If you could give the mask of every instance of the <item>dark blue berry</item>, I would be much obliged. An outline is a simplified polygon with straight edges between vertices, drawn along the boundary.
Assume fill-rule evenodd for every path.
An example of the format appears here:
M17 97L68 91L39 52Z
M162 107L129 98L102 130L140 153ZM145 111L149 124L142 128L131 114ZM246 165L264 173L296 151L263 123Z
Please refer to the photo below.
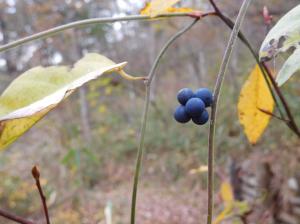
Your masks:
M209 115L207 111L208 110L204 110L201 115L197 117L193 117L192 120L195 124L199 125L203 125L204 124L208 121L209 117Z
M204 102L206 107L212 106L211 105L213 101L213 97L212 93L209 89L205 88L201 88L199 89L195 92L195 96L199 98Z
M201 99L197 98L192 98L188 100L185 106L185 110L188 115L193 118L194 117L199 117L201 115L205 108L205 104L204 103Z
M188 88L184 88L180 90L177 95L178 102L183 105L185 105L188 100L194 96L194 94L192 90Z
M177 107L174 113L174 118L177 122L182 123L186 123L191 119L190 116L189 117L185 110L185 107L181 105Z

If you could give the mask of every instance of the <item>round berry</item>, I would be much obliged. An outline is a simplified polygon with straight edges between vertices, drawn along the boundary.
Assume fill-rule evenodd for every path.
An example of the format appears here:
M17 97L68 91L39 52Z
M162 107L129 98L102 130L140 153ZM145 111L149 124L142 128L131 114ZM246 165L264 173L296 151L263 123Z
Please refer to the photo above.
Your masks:
M194 94L192 90L188 88L184 88L180 90L177 95L178 102L183 105L185 105L188 100L194 96Z
M201 115L197 117L193 117L192 120L195 124L199 125L203 125L208 121L209 117L209 113L206 111L208 110L204 110Z
M174 118L177 122L182 123L186 123L191 119L189 115L186 113L185 108L185 107L181 105L177 107L174 113Z
M201 99L197 98L193 98L189 99L185 106L185 110L188 115L193 118L194 117L199 117L201 115L205 108L205 104L204 103Z
M195 96L199 98L204 102L206 107L212 106L211 105L213 101L213 97L212 93L209 89L205 88L201 88L199 89L195 92Z

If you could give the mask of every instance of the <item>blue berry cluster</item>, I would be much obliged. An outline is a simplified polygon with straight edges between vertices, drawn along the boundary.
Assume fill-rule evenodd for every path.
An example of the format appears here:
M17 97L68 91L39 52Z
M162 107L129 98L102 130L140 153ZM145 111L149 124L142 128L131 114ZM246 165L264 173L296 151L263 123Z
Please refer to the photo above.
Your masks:
M192 119L193 122L198 125L202 125L206 123L207 122L209 118L209 114L206 109L207 107L211 106L211 105L213 101L213 97L212 93L209 89L205 88L201 88L199 89L194 93L191 89L187 88L183 88L178 92L177 97L178 101L181 105L177 107L174 113L174 117L177 122L182 123L186 123L190 121Z

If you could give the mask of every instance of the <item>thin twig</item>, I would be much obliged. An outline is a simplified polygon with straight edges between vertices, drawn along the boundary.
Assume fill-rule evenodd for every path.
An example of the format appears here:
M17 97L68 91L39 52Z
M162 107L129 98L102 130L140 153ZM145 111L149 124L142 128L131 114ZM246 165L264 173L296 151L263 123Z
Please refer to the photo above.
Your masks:
M276 82L274 78L271 74L271 72L268 67L263 61L262 64L262 65L267 72L268 77L270 80L275 90L283 105L286 111L287 115L289 119L289 120L288 124L297 136L300 137L300 132L298 127L290 110L288 104Z
M38 166L34 166L32 169L32 174L36 182L36 185L38 189L39 193L43 206L45 216L47 224L50 224L50 221L48 212L48 208L46 202L46 198L43 192L40 182L40 173L37 167Z
M209 140L209 147L208 170L208 207L207 224L211 224L213 215L213 203L214 199L213 195L214 185L214 142L215 130L216 116L218 104L219 97L223 82L226 72L232 51L235 45L241 25L245 16L246 12L251 0L244 0L239 12L236 22L232 30L226 49L220 68L214 90L214 100L212 105L212 109L210 121Z
M196 18L193 22L188 25L178 32L168 40L163 48L162 48L154 62L153 66L152 67L148 76L148 82L151 84L153 77L154 79L156 69L157 69L159 62L166 51L171 44L179 37L191 28L199 19L200 18ZM203 18L202 16L201 18Z
M284 115L281 109L280 104L277 99L274 92L271 84L269 79L267 78L268 76L267 72L262 64L259 60L258 54L255 51L250 43L242 32L243 31L239 31L238 37L246 46L247 47L254 58L257 64L258 64L270 91L273 99L280 114L283 119L284 119ZM214 5L219 11L217 12L217 16L231 29L233 28L234 24L234 22L228 17L221 12L216 5Z
M271 112L261 108L256 108L259 110L264 113L277 119L281 121L283 121L287 123L289 122L289 120L285 120L283 119L279 116L278 116L275 114Z
M110 17L106 18L99 18L87 19L69 23L64 25L59 26L40 32L27 37L23 38L17 40L4 45L0 46L0 52L2 52L33 41L36 40L41 40L52 36L68 29L71 29L89 25L101 24L106 23L111 23L123 21L147 20L154 19L149 16L145 15L128 15L130 16L113 17L115 18ZM215 15L215 12L200 12L196 11L191 13L170 13L158 15L155 19L160 19L178 17L190 17L194 18L196 17L201 18L206 16Z
M156 70L161 59L164 54L170 45L178 38L183 34L189 30L200 18L197 17L194 21L175 34L175 35L170 38L160 51L155 60L152 66L148 76L148 79L149 80L145 81L146 91L145 101L142 119L141 131L139 141L139 145L137 154L137 158L136 162L134 179L132 195L131 208L131 224L135 224L136 199L137 195L138 185L141 166L143 154L144 142L146 127L150 100L150 96L151 84L153 79L155 75Z
M250 43L245 36L240 30L238 36L238 37L246 46L250 51L260 68L267 83L273 98L279 111L282 120L287 120L284 115L282 111L278 101L276 97L275 98L275 93L279 98L287 115L289 122L285 122L292 131L299 137L300 137L300 131L291 112L290 108L287 102L287 101L281 91L273 77L271 72L268 68L265 63L261 62L260 61L258 55L254 50ZM234 23L231 19L224 15L219 9L213 0L210 0L210 1L214 8L218 17L230 28L233 29ZM274 87L275 92L274 94L273 89Z
M284 119L284 114L281 109L280 104L277 99L275 94L276 94L273 89L269 79L268 78L269 75L271 75L271 73L267 74L267 72L262 64L259 60L258 54L255 52L252 46L245 36L240 30L238 36L239 38L246 46L247 47L254 58L256 62L260 68L261 71L267 84L273 99L279 112L281 117ZM223 14L221 13L222 14L217 14L220 19L230 28L232 29L234 25L234 22L229 18Z
M242 32L243 31L239 31L238 36L240 40L244 43L251 53L255 59L261 70L265 80L271 93L272 97L281 116L284 120L284 115L282 111L279 103L271 86L270 82L267 77L266 71L264 70L262 65L260 61L259 60L258 54L256 53L250 43ZM214 1L215 0L210 0L210 2L213 7L215 11L217 16L232 30L234 26L234 23L230 18L223 14Z
M11 213L4 210L0 209L0 216L1 216L5 218L13 221L17 223L24 224L37 224L29 220L23 218L16 215L12 214Z

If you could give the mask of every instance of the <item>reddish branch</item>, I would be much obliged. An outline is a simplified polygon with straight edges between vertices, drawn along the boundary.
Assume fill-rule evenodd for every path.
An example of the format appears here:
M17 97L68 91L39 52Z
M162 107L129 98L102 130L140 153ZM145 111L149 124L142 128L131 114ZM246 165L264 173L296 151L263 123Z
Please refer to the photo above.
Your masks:
M290 108L287 102L287 101L281 91L273 77L271 72L264 62L260 62L257 54L253 49L246 37L245 37L241 31L240 31L238 36L241 41L247 46L255 59L259 65L261 69L263 74L267 76L265 78L269 86L269 88L272 94L280 113L281 113L281 119L284 120L288 120L287 124L290 129L300 138L300 131L291 112ZM234 25L234 22L229 18L224 15L220 10L214 1L215 0L209 0L214 9L216 14L228 27L232 29ZM276 97L274 96L273 89L279 98L286 113L288 119L285 119L281 111L280 110L279 104L277 101Z
M33 222L24 218L18 216L10 213L10 212L0 209L0 216L4 217L5 218L21 224L37 224Z
M196 19L200 19L205 17L208 16L215 16L218 14L214 11L205 12L199 11L196 11L189 13L189 16Z
M264 6L263 8L263 12L262 14L264 19L264 23L266 24L267 31L269 30L273 19L273 18L272 14L271 16L267 7L267 6Z
M47 224L50 224L49 213L48 215L48 210L46 202L46 198L43 192L40 182L40 173L37 167L38 166L34 166L32 169L32 174L36 182L36 185L38 189L43 206L45 216Z
M261 108L256 108L259 110L264 113L277 119L281 121L283 121L287 123L290 121L283 119L275 114L271 112Z
M289 125L292 130L294 130L294 132L299 138L300 136L300 132L298 127L290 110L288 104L276 82L271 74L271 72L267 65L263 62L262 64L264 68L267 72L268 77L272 84L272 85L274 88L284 107L286 111L287 115L289 119L288 125Z

